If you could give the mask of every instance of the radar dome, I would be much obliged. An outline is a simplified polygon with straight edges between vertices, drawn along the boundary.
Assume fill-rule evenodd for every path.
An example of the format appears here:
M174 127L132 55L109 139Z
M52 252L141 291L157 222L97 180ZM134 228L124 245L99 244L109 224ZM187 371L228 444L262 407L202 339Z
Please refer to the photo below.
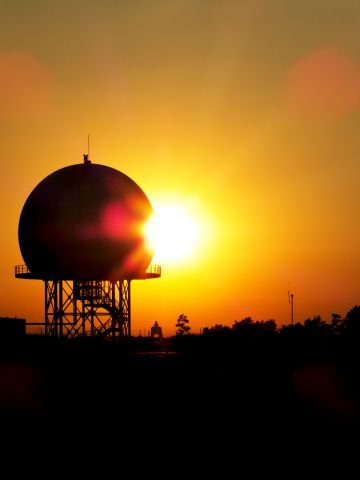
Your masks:
M148 248L144 234L144 225L152 213L152 207L147 197L140 187L128 176L113 168L88 162L72 165L56 171L48 176L37 185L27 199L20 215L19 228L19 244L24 261L34 277L46 279L110 280L140 278L144 275L154 253Z

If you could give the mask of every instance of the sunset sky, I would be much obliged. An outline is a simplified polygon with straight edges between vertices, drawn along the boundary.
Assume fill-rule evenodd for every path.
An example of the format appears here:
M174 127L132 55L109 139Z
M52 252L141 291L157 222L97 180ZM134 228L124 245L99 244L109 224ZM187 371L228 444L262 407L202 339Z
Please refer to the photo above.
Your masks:
M91 161L117 168L135 180L145 192L155 208L179 204L198 224L198 243L178 262L162 260L163 278L132 283L132 334L144 333L157 320L167 336L174 333L177 316L185 312L194 333L217 323L230 325L248 315L257 320L274 318L279 325L290 322L289 287L294 295L295 322L318 315L329 321L331 313L344 314L360 302L360 187L360 0L61 0L0 0L0 95L1 223L0 316L19 316L35 322L43 317L43 283L14 278L14 265L23 263L18 245L17 230L21 208L32 189L52 171L82 161L89 133Z

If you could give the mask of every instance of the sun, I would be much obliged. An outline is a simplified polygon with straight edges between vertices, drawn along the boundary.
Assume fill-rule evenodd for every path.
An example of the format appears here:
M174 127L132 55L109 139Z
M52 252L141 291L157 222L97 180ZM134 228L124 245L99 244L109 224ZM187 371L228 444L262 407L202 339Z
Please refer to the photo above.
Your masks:
M200 231L199 224L196 220L190 209L183 205L172 203L158 205L154 210L154 214L146 225L145 234L150 247L154 250L154 261L166 263L179 263L194 256L200 240Z

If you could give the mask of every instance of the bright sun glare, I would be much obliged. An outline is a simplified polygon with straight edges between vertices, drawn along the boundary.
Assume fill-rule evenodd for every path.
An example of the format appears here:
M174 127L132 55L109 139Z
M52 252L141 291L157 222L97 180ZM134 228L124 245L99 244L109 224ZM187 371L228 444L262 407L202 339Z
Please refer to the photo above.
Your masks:
M177 263L194 256L196 248L199 242L199 226L189 210L183 206L171 204L156 206L154 215L146 226L146 235L149 243L155 252L153 260L168 263Z

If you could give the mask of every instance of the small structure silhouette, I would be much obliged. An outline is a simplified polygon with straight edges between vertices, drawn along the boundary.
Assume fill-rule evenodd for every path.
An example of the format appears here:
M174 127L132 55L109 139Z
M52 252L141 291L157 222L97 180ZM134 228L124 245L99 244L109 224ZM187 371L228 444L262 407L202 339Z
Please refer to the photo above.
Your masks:
M154 324L151 328L150 334L151 338L162 338L162 327L158 325L158 323L156 320Z
M15 318L9 317L0 317L0 338L9 337L17 337L25 335L26 331L26 320L21 318L13 317Z

